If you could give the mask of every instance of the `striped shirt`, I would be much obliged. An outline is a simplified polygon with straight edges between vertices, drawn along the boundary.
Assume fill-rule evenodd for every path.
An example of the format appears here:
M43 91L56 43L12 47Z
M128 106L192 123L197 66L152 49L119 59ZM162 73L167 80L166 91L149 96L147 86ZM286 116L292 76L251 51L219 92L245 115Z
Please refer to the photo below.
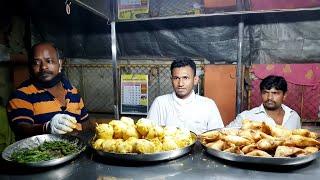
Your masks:
M81 97L76 88L74 88L66 78L62 78L61 82L66 92L65 101L66 99L66 105L67 106L63 107L58 99L57 99L50 93L46 89L39 88L34 85L30 79L22 83L18 89L14 92L7 105L8 118L14 130L16 125L20 123L43 124L52 119L53 116L59 113L63 114L67 114L72 116L76 118L78 122L85 120L88 116L88 114ZM47 131L44 129L44 133Z

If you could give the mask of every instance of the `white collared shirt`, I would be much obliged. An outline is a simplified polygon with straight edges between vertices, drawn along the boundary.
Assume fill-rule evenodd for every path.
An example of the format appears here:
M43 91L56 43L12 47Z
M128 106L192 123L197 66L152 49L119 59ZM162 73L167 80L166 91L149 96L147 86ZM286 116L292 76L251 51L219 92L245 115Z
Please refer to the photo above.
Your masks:
M194 132L194 133L199 134L212 129L225 127L224 125L219 111L214 101L206 97L201 96L197 95L192 91L191 95L185 99L179 99L173 91L173 93L160 96L155 99L148 113L147 118L151 120L156 124L163 126L173 126L187 129Z
M275 126L276 122L267 114L263 105L262 103L259 107L256 107L250 110L248 110L244 111L237 116L235 120L230 123L227 127L241 127L242 123L242 120L246 119L255 121L259 121L261 122L263 121L270 125ZM293 129L297 129L301 128L300 115L299 117L298 113L287 106L283 104L281 106L285 113L283 119L282 126L286 128L291 130Z

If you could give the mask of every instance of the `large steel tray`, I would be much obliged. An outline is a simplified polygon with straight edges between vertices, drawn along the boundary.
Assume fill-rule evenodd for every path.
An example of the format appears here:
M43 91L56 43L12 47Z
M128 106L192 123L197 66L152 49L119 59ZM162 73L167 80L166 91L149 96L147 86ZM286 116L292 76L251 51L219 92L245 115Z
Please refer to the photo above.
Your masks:
M44 135L39 135L30 137L16 142L7 147L2 153L2 158L6 160L7 161L19 164L30 167L48 167L53 166L64 163L77 157L81 152L85 150L86 146L86 145L82 140L77 137L73 136L65 135L43 134ZM47 142L54 141L66 141L77 145L78 147L78 151L72 154L59 158L46 161L37 162L23 163L14 162L11 158L11 154L16 151L23 148L27 148L30 149L38 146L42 144L47 141Z
M242 163L258 164L263 165L277 165L281 166L296 165L301 165L312 161L320 157L320 152L315 153L307 156L301 157L289 157L285 158L275 157L270 158L264 157L257 157L240 155L232 153L226 152L221 151L206 147L201 141L201 144L204 149L208 154L218 158L230 161ZM214 129L216 130L229 129L227 128L223 128L221 129Z
M161 152L157 153L144 154L130 153L117 153L100 151L93 148L91 143L94 139L94 137L89 141L89 145L94 152L103 157L108 158L119 160L127 161L131 161L150 162L154 162L159 161L170 160L178 158L184 155L185 155L191 151L196 141L197 137L196 133L191 132L192 137L195 141L190 145L186 147L174 150Z

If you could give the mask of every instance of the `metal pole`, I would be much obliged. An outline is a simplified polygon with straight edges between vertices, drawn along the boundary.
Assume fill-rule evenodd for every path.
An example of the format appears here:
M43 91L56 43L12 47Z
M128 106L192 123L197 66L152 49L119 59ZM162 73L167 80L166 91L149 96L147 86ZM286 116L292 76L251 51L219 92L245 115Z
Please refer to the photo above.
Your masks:
M241 15L240 17L240 21L238 25L238 46L237 61L236 80L236 114L237 114L241 113L242 107L242 101L241 103L242 95L242 74L243 70L242 69L242 59L243 43L244 27L244 23Z
M116 120L117 119L119 119L119 83L117 67L118 67L117 62L117 47L116 32L115 21L112 21L111 24L111 45L112 57L113 75L114 95L114 104L113 108Z

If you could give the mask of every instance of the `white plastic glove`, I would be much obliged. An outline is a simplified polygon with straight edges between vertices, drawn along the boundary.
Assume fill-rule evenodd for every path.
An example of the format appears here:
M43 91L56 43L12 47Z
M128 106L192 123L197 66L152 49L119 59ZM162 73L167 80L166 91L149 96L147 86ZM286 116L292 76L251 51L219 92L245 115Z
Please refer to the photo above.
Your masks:
M72 132L73 130L76 126L77 120L73 117L69 115L65 114L56 114L51 120L49 124L50 132L53 134L65 134L69 132Z

